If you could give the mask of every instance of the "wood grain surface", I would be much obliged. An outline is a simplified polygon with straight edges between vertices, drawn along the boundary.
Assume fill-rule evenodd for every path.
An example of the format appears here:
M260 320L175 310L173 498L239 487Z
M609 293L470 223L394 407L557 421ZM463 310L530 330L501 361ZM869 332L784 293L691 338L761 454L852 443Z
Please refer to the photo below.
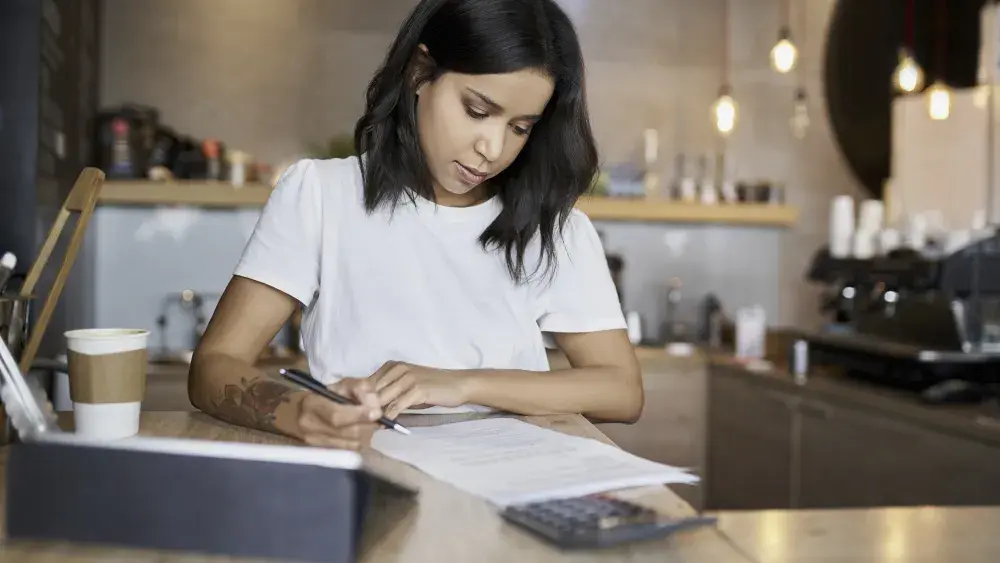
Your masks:
M389 528L369 530L360 562L380 562L543 563L564 561L623 562L703 562L720 563L753 561L742 554L715 529L709 528L688 532L674 538L596 552L563 553L505 523L488 503L429 477L412 467L370 451L365 453L365 461L373 469L417 487L420 491L419 504ZM78 563L127 561L144 563L232 561L247 561L226 558L50 543L5 543L0 549L0 562L59 562ZM197 412L143 412L140 431L143 435L261 443L292 443L281 437L224 423ZM635 500L669 515L690 515L694 510L668 488L647 487L617 492L619 496ZM594 426L580 416L526 417L528 422L570 434L608 441ZM455 416L404 416L405 424L415 426L467 420L476 416L459 415Z

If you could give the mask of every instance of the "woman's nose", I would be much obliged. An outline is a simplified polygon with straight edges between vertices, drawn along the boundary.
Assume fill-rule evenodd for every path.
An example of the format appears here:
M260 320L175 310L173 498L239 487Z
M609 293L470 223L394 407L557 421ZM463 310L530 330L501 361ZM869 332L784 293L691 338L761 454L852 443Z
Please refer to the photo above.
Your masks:
M475 149L486 161L493 162L499 159L503 151L505 135L504 129L500 127L490 127L484 129L476 143Z

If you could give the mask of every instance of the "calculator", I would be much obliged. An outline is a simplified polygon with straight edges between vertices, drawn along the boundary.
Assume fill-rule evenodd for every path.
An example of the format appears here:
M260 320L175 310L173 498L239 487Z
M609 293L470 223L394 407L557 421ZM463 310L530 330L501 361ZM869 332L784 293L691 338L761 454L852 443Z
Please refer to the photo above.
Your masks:
M509 506L502 511L501 516L506 520L561 548L572 549L603 548L631 542L663 538L681 530L715 524L716 517L697 517L677 519L668 518L648 508L623 500L604 495L591 495L576 498L560 499Z

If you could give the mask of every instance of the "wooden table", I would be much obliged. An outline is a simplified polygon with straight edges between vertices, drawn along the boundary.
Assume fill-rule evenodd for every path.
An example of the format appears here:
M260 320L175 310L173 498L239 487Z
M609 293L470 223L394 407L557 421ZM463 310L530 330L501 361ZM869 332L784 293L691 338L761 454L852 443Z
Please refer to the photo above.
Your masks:
M736 548L716 529L708 528L687 532L672 539L589 553L562 553L502 521L488 503L427 476L411 467L373 452L367 452L364 459L375 469L420 488L419 505L375 543L360 557L363 562L380 562L543 563L563 561L588 561L745 563L751 561ZM158 562L232 561L231 559L62 544L19 544L0 546L0 562L105 562L109 561ZM224 424L201 413L179 412L144 412L141 421L141 435L265 443L287 443L282 437ZM657 487L621 491L620 496L638 501L670 515L689 515L693 509L668 489ZM608 441L595 427L580 416L526 417L529 422L570 434ZM415 426L465 420L469 416L411 416L405 417L405 424Z
M917 507L825 510L775 510L720 513L719 528L736 546L754 561L764 563L994 563L1000 560L1000 536L995 532L1000 526L1000 507Z

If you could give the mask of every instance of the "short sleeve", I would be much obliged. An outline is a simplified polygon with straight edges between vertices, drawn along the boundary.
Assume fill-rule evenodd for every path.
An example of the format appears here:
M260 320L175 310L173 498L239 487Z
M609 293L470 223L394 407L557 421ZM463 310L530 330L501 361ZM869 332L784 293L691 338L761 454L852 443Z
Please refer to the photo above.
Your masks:
M587 216L578 210L573 210L564 227L562 237L556 239L557 259L555 275L551 279L540 281L540 302L542 313L538 320L539 327L543 332L576 333L616 329L624 329L626 325L617 292L609 270L604 250L596 230Z
M322 241L322 220L321 187L313 161L300 160L288 168L280 177L265 205L234 272L238 276L248 278L270 286L291 296L305 305L310 304L319 286L320 261Z

